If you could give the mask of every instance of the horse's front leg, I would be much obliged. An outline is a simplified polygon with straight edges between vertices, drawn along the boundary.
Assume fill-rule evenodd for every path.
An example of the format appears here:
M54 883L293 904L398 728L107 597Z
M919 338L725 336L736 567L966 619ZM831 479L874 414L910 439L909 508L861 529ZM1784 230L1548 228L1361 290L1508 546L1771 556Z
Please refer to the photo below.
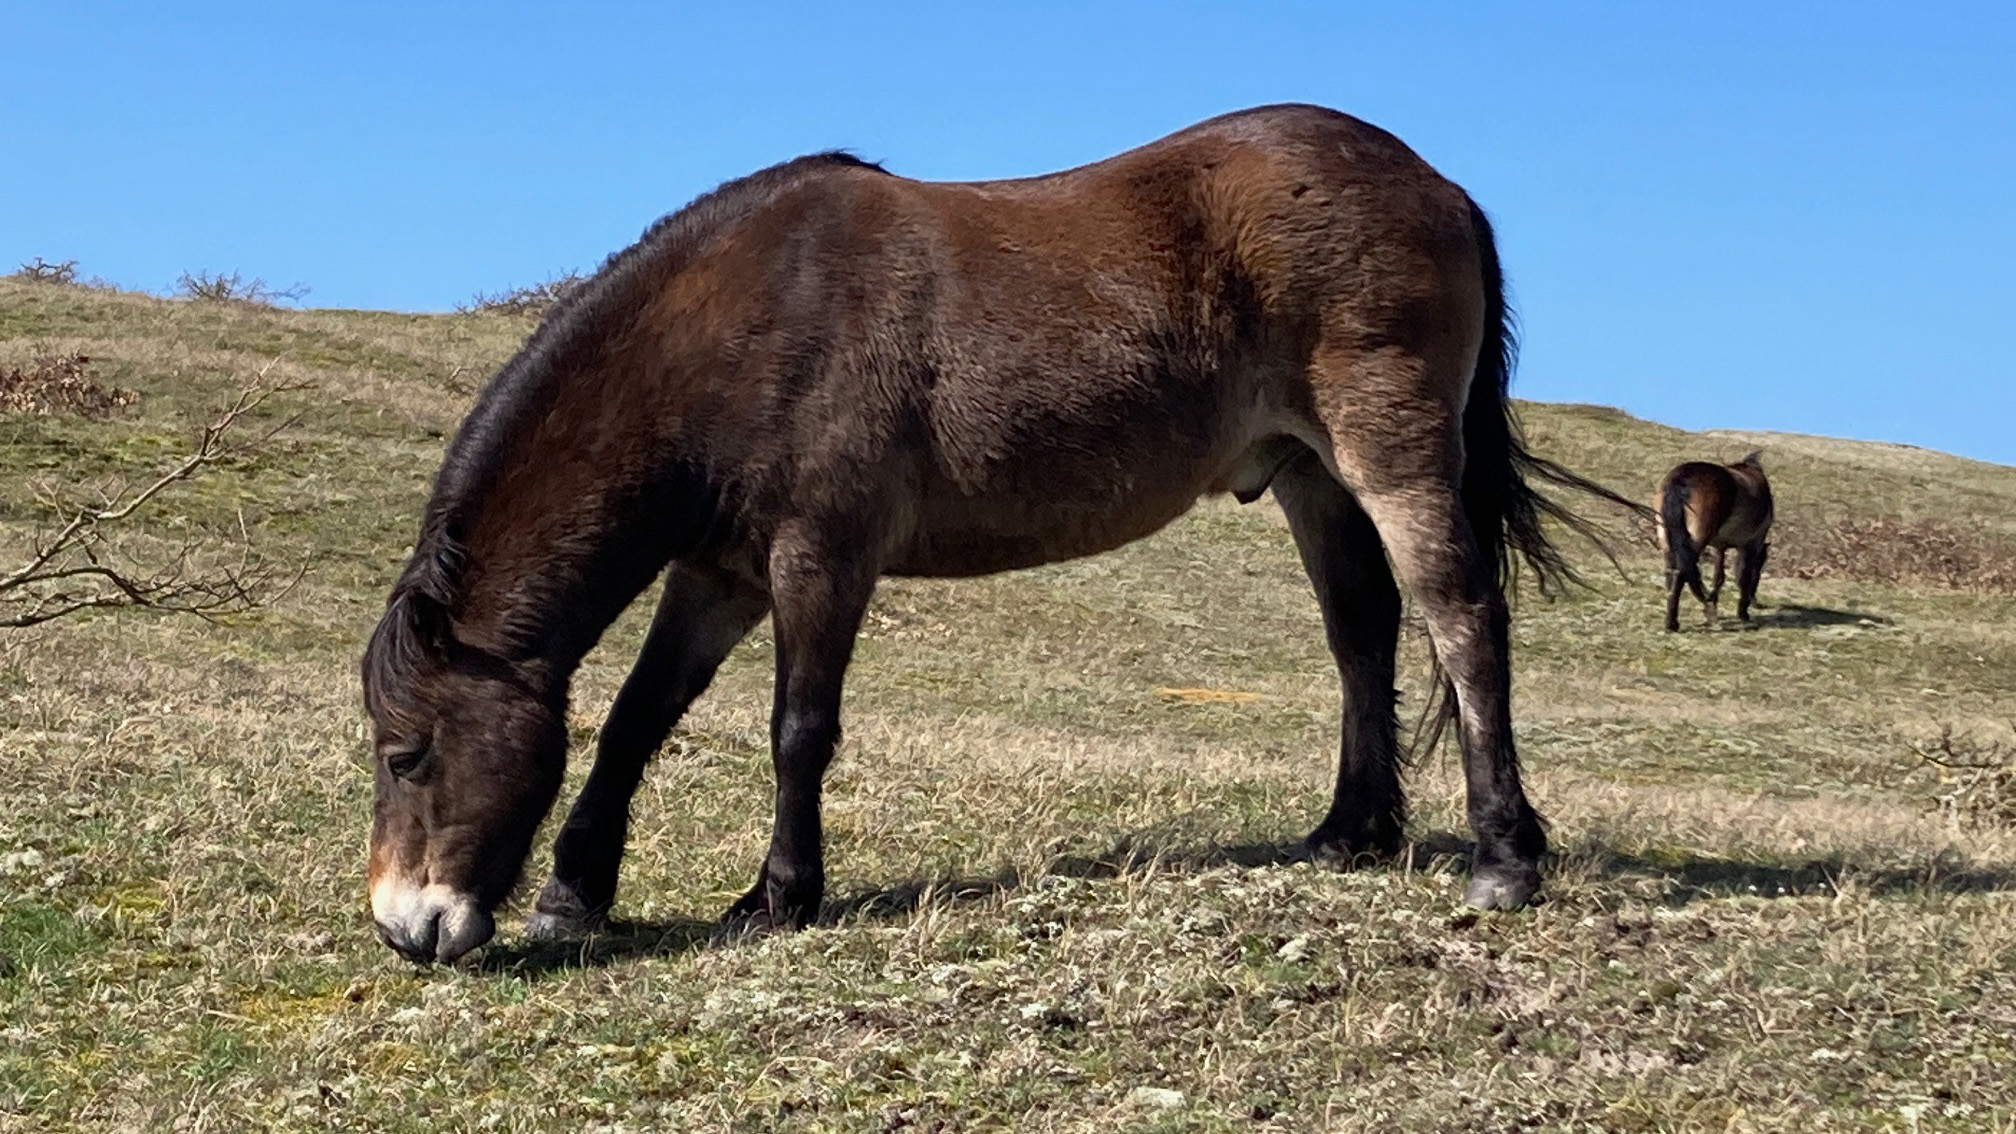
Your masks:
M601 730L596 758L589 776L557 838L553 872L538 895L527 929L533 936L564 936L599 928L614 901L632 799L648 761L689 706L704 691L727 654L768 611L768 599L761 590L716 569L676 563L668 570L661 599L639 658L622 687Z
M769 560L776 647L776 677L771 731L776 794L772 840L754 886L726 912L729 919L748 918L755 928L803 927L816 917L824 891L821 809L822 780L841 736L840 703L844 673L878 573L861 538L802 525L779 530Z

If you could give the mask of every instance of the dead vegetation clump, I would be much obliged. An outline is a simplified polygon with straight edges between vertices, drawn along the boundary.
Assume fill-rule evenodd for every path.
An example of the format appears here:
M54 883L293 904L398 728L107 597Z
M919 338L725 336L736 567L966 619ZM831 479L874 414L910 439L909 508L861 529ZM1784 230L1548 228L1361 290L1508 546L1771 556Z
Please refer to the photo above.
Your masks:
M228 274L199 271L192 273L185 272L176 280L176 294L181 298L198 302L229 303L255 307L270 308L281 302L294 302L304 297L312 289L299 282L286 288L271 287L261 278L246 279L237 271Z
M21 264L13 274L13 278L25 282L47 284L58 286L71 286L77 283L77 263L74 259L51 263L38 256L32 261Z
M2016 829L2016 746L1970 736L1957 735L1952 725L1946 723L1931 744L1915 746L1914 751L1923 767L1933 773L1934 788L1930 796L1937 810L1965 829Z
M1782 522L1771 543L1771 571L1800 579L1833 579L1894 584L1929 584L1960 590L2016 593L2016 545L1977 525L1971 529L1931 520L1908 521L1893 517L1845 517L1834 519Z
M585 282L586 276L570 271L534 285L508 289L494 293L479 292L466 304L458 305L457 311L464 314L498 314L514 316L543 315Z
M36 355L25 367L15 366L0 373L0 412L39 415L67 414L91 418L103 418L138 401L139 395L134 391L103 385L92 378L89 371L91 359L82 353Z
M56 288L109 292L118 290L116 285L101 277L85 277L80 274L77 260L47 261L39 256L22 264L3 278L10 281Z

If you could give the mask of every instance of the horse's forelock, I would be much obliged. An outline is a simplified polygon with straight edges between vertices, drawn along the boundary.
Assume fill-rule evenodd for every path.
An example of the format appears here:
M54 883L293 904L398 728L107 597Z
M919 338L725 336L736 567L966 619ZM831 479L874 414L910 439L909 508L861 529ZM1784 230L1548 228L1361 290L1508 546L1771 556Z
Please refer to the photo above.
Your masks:
M401 714L408 690L425 667L440 662L452 612L459 595L459 579L464 561L464 550L449 524L430 524L400 580L394 586L383 615L368 644L363 665L365 695L370 711Z

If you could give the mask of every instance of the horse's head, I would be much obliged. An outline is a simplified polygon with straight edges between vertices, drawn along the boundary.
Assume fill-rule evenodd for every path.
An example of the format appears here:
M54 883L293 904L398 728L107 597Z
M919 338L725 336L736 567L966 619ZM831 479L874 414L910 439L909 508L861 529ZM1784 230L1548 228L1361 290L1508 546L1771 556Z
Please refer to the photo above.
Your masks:
M495 930L492 915L516 883L535 832L562 783L565 747L565 686L537 662L515 661L457 640L445 595L408 570L372 637L363 662L363 685L374 732L375 800L369 854L371 908L380 938L407 959L452 961L487 941Z

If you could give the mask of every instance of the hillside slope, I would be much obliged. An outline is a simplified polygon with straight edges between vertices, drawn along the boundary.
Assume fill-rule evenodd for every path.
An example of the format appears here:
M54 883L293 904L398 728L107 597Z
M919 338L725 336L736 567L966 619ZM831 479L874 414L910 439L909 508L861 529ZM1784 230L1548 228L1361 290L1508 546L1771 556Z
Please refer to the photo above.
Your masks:
M1521 405L1534 448L1638 499L1677 460L1764 450L1783 522L1755 626L1660 633L1659 570L1646 532L1590 503L1616 539L1623 578L1591 548L1569 546L1594 589L1516 605L1516 719L1532 789L1560 851L1539 909L1478 920L1457 909L1464 830L1454 756L1431 753L1416 766L1412 864L1337 874L1295 860L1293 847L1328 802L1339 706L1315 608L1276 508L1209 500L1158 536L1099 558L967 582L889 581L870 613L848 691L848 739L827 792L832 903L820 928L765 940L718 940L710 921L748 883L768 830L768 627L758 628L665 749L637 803L616 932L576 946L524 946L512 915L477 967L412 973L372 939L361 893L371 785L353 670L458 414L531 325L505 316L266 310L0 280L0 372L45 353L83 353L98 380L139 392L138 405L106 420L0 414L0 571L23 559L43 517L29 490L163 468L211 406L260 373L314 385L277 401L263 420L299 423L165 498L152 529L165 539L242 522L268 557L309 570L275 606L216 625L139 613L95 614L0 637L0 1128L549 1128L1174 1130L1437 1129L1984 1129L2016 1123L2015 786L1982 770L1925 763L1944 731L1951 764L2006 761L2016 734L2016 470L1893 446L1771 434L1685 433L1594 406ZM591 656L575 684L575 751L591 739L642 633L634 609ZM1403 708L1421 705L1426 659L1411 630L1403 661ZM1170 688L1234 690L1257 698L1194 702Z

